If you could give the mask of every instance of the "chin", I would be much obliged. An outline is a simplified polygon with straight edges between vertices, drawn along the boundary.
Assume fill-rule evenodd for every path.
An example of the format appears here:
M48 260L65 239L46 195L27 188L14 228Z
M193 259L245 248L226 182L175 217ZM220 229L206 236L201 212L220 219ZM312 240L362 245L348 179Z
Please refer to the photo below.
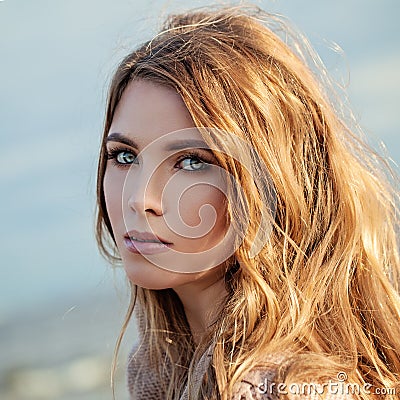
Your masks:
M171 288L184 284L192 280L190 276L192 274L174 272L166 270L149 263L146 266L138 264L132 265L128 265L124 264L124 268L128 279L131 283L145 289L160 290Z

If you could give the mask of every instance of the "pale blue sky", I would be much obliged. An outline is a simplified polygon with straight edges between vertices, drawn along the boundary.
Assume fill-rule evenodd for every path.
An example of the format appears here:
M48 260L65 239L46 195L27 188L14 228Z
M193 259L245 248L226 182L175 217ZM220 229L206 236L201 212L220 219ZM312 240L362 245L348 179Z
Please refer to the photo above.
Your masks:
M98 256L93 233L96 162L102 123L104 102L108 80L117 62L130 48L155 32L160 14L183 9L190 2L176 1L74 0L62 1L5 0L0 3L0 126L1 238L0 323L16 312L63 299L73 303L75 296L106 290L114 285L111 269ZM352 0L318 1L277 0L254 2L267 10L285 14L307 35L323 56L334 76L347 78L350 72L349 91L355 113L370 138L384 141L396 162L400 162L399 139L400 118L399 107L400 99L399 2L395 0ZM326 41L338 43L344 50L345 58L330 52ZM202 6L213 2L193 1L190 6Z

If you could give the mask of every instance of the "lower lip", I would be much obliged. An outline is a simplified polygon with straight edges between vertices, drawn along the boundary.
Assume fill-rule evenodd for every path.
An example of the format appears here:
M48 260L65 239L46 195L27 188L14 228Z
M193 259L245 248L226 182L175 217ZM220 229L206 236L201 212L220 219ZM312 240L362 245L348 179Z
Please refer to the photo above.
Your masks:
M132 240L128 238L124 238L124 242L127 249L131 252L137 254L141 254L148 255L162 253L168 251L170 248L170 244L159 243L151 242L141 242Z

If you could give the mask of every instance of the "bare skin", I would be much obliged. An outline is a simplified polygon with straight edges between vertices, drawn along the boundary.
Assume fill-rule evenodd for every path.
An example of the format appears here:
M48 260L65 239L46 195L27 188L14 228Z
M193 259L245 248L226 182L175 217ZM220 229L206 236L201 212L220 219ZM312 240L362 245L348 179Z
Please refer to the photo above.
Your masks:
M224 203L223 183L217 169L208 167L214 162L211 152L201 148L190 149L196 153L186 156L184 151L166 152L166 147L173 147L180 139L201 141L202 137L196 129L192 119L181 98L174 90L144 81L133 81L126 88L117 107L109 133L107 145L108 161L104 181L104 190L107 208L116 241L128 279L139 286L150 289L172 288L181 300L196 344L213 319L217 306L226 295L223 277L223 263L213 263L223 247L217 248L226 232L226 209L220 206ZM160 254L144 254L132 252L132 240L138 247L144 246L126 233L131 232L151 232L168 244L168 250ZM189 272L193 260L203 263L208 267L198 272ZM209 227L199 235L192 235L193 229L202 225ZM173 270L175 265L186 265L187 271ZM176 136L167 135L176 131L181 132ZM174 214L178 206L179 215ZM182 194L178 199L176 192Z

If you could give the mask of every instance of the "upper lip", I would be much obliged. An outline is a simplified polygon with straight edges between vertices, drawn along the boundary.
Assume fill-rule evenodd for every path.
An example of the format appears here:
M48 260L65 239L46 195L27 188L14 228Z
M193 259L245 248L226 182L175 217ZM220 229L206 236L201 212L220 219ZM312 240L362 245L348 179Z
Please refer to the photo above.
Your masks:
M152 233L148 232L140 232L136 230L131 230L125 234L124 237L126 238L137 239L152 242L158 243L171 244L171 243L156 235Z

